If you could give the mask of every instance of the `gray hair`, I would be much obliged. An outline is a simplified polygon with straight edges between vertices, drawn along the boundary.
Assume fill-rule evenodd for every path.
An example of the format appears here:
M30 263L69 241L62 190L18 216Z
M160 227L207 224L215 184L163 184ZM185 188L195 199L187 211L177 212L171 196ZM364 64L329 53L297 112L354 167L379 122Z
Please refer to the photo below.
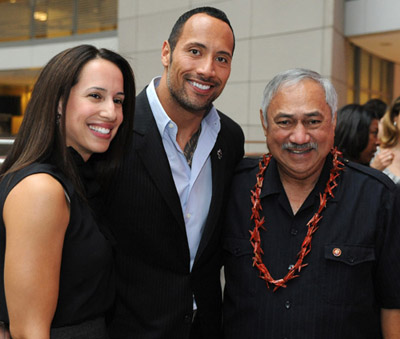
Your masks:
M286 86L293 85L301 81L306 79L310 79L320 84L323 89L324 89L326 102L331 109L332 119L333 120L335 116L337 108L337 95L334 87L328 79L323 77L318 73L311 70L299 68L295 68L280 73L275 76L266 86L264 90L262 103L261 104L261 110L262 110L265 123L267 123L267 112L271 101L274 96L282 87Z

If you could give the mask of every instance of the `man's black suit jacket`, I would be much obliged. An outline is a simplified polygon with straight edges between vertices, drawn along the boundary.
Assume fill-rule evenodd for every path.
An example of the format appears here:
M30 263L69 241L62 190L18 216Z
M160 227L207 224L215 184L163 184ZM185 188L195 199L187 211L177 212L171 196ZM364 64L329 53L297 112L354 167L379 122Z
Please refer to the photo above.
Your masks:
M244 135L238 124L220 112L221 129L211 154L212 172L212 198L204 232L197 253L192 271L190 273L190 257L182 209L162 140L150 107L145 89L137 96L133 139L130 148L126 150L123 166L108 197L108 204L105 209L115 241L115 263L117 279L117 291L115 307L109 327L111 338L181 339L188 338L192 321L193 299L194 294L198 309L196 316L201 324L205 339L219 338L221 325L221 292L220 279L221 255L221 229L232 176L235 167L244 154Z

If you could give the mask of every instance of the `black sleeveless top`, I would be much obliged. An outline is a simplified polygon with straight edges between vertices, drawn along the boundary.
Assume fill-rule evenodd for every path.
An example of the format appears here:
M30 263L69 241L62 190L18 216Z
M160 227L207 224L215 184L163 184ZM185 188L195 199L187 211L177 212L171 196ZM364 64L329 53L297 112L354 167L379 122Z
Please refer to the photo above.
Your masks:
M76 193L72 184L56 167L50 164L35 163L13 174L7 175L0 183L0 308L0 322L9 323L5 297L4 286L5 229L3 217L3 209L6 198L10 191L24 178L35 173L48 173L61 183L70 200L70 221L66 231L62 254L59 294L57 308L52 323L52 328L78 324L82 322L102 316L111 305L114 297L114 277L112 273L112 252L111 245L100 231L90 208ZM78 167L81 173L85 172L83 160L81 158Z

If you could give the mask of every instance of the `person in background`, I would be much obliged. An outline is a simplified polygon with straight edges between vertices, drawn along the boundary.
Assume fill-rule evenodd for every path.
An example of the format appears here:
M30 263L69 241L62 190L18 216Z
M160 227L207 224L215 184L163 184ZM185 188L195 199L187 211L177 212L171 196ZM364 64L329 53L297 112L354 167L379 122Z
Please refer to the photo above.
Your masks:
M133 139L126 151L122 171L116 176L111 190L105 195L104 218L110 221L111 230L116 240L115 251L115 262L117 277L117 291L116 302L109 329L111 338L163 339L220 338L222 293L220 280L221 254L220 238L224 212L234 168L244 155L244 135L239 125L215 108L213 104L223 90L230 74L235 43L233 31L228 18L221 10L211 7L199 7L184 13L175 23L168 40L164 41L161 51L161 61L164 68L161 77L156 77L137 97Z
M387 176L373 169L341 158L340 153L333 146L336 121L336 92L331 82L317 73L307 69L292 69L276 75L266 86L260 112L260 118L270 153L260 159L244 158L237 168L233 182L225 220L223 236L225 279L223 317L224 339L300 338L315 339L328 339L347 338L355 339L400 338L400 245L400 219L400 191Z
M356 104L348 104L337 111L337 120L335 132L334 144L338 150L342 152L344 158L368 166L376 151L379 144L378 135L378 131L379 119L376 113L362 105Z
M382 149L378 146L378 152L376 152L370 164L370 166L382 171L383 170L392 163L393 159L394 159L394 155L392 151L388 149ZM374 98L367 101L364 105L365 108L372 110L377 114L379 119L378 137L379 143L382 138L382 119L388 107L386 103L380 99Z
M0 170L0 207L2 211L0 221L0 320L7 325L13 338L45 339L52 338L99 339L108 338L104 317L106 312L112 304L115 292L113 269L112 247L99 228L89 203L92 196L96 195L96 186L88 159L93 160L104 185L110 179L121 160L124 148L132 129L135 98L135 86L133 73L127 61L118 54L106 49L98 49L89 45L81 45L66 50L53 57L43 69L35 85L20 129L12 148Z
M399 139L400 127L399 115L400 109L400 96L393 103L390 108L385 114L381 120L380 147L379 151L371 163L371 167L375 168L382 171L392 179L396 184L400 184L400 137Z
M378 98L373 98L369 100L363 105L365 109L371 110L376 113L377 116L379 120L383 117L387 109L387 104L382 100Z

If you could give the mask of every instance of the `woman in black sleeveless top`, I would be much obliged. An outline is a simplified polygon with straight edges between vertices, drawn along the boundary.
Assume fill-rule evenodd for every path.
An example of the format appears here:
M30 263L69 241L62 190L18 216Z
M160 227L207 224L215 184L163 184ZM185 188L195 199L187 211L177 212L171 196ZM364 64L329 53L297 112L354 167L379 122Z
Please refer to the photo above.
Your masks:
M81 45L58 54L44 67L36 83L20 129L11 151L0 170L0 320L13 336L19 338L83 338L87 339L108 338L103 317L113 301L114 287L111 244L100 230L91 206L97 190L96 179L104 186L119 164L132 128L135 97L135 87L133 73L127 61L114 52L87 45ZM92 166L96 166L97 179L93 173Z

